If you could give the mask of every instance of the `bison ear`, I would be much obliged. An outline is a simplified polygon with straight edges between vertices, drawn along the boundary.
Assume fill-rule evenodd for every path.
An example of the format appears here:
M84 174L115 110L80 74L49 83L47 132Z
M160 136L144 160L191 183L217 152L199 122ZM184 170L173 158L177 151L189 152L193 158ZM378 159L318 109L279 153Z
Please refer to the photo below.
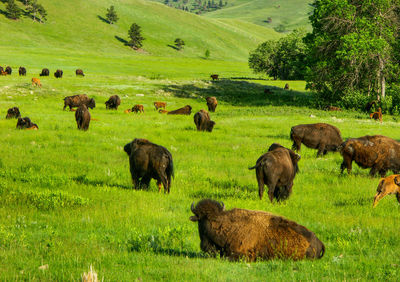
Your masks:
M394 183L399 186L400 186L400 174L398 177L397 175L394 179Z
M128 155L129 157L131 154L131 146L132 142L130 143L129 143L124 146L124 150Z

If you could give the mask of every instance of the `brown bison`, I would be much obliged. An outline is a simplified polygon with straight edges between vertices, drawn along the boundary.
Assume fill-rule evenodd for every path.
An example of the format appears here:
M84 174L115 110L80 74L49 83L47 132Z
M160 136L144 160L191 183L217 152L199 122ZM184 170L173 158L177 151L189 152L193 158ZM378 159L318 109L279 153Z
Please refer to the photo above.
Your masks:
M378 108L378 111L370 114L370 118L372 119L379 120L382 124L382 113L381 108Z
M81 130L88 131L91 118L91 117L90 113L85 104L81 104L78 108L75 113L75 117L78 129Z
M372 107L376 106L377 105L377 101L373 100L373 101L368 102L365 107L365 111L368 112L372 109Z
M325 107L325 110L328 111L342 111L342 109L338 107L328 105L328 106Z
M210 199L202 199L195 207L192 203L191 210L194 215L190 217L190 220L198 223L198 227L200 239L200 247L202 251L214 256L219 253L220 257L226 257L230 260L236 261L242 259L249 261L275 259L273 258L298 260L303 259L320 259L324 254L325 250L325 246L316 236L316 235L305 227L283 217L262 211L256 211L236 208L226 211L223 203L218 202Z
M55 73L54 74L55 78L62 78L63 74L63 71L61 69L57 69Z
M7 112L6 119L10 119L17 118L21 117L21 115L18 107L12 107L14 108L9 108Z
M219 75L217 74L213 74L209 76L211 77L209 78L212 78L212 80L218 80L219 79Z
M82 104L85 104L87 107L92 109L95 108L96 104L94 99L93 98L89 98L86 94L80 94L82 95L78 95L68 96L64 98L64 107L63 109L64 111L66 107L69 106L71 112L73 107L78 107Z
M32 78L31 82L32 80L32 86L35 86L42 87L42 85L40 79L36 78Z
M160 108L166 109L166 104L168 103L164 102L160 102L156 101L155 103L154 101L155 110L157 110L162 109Z
M271 204L274 198L278 201L286 200L290 195L292 191L293 181L297 172L299 171L298 166L298 161L300 160L300 156L291 150L284 147L277 143L273 143L268 150L268 152L262 155L257 161L255 166L248 168L251 169L256 169L256 177L258 182L260 199L262 199L264 191L264 185L267 185L268 189L268 194Z
M37 130L38 130L38 126L36 124L32 123L29 117L20 118L19 116L16 128L19 129Z
M133 106L131 111L137 113L144 113L144 106L140 104L137 104Z
M38 75L43 76L49 76L50 72L49 69L45 68L43 68L41 73Z
M172 111L170 111L166 114L171 115L190 115L191 113L192 107L190 105L186 105L186 106L179 109Z
M12 68L9 66L8 65L5 69L5 72L9 75L13 74L12 73Z
M120 105L121 101L120 97L117 95L112 95L114 96L110 96L110 98L105 102L106 108L107 109L113 109L117 110L119 105Z
M26 76L26 68L21 66L19 68L19 76Z
M215 110L218 104L216 97L208 97L207 96L206 101L208 108L208 110L211 112L215 112Z
M284 90L289 90L289 84L287 82L284 87Z
M295 126L291 128L290 137L293 142L292 150L300 151L302 143L309 148L318 149L317 156L324 155L329 151L337 151L339 147L343 142L340 131L337 127L324 123L318 123L314 124L303 124Z
M194 122L198 131L205 131L212 132L215 122L210 120L210 117L208 112L204 110L201 110L194 115Z
M379 184L377 188L377 192L374 198L373 207L375 207L381 199L387 195L394 194L396 194L397 201L400 203L400 175L396 174L397 175L392 175L385 178L380 179Z
M400 143L388 137L380 135L368 136L369 135L358 138L347 139L340 147L340 152L343 157L343 161L341 165L342 174L345 168L350 175L352 168L352 161L354 161L362 168L371 168L370 175L373 176L378 172L383 178L388 170L392 170L395 174L400 173Z
M160 193L161 189L161 182L164 187L164 193L170 193L171 180L171 176L174 176L173 160L170 152L164 147L153 143L145 139L135 139L124 146L124 151L129 155L130 171L134 188L135 189L143 188L147 189L152 178L156 180Z
M85 76L82 69L76 69L76 73L75 71L76 75L77 76Z

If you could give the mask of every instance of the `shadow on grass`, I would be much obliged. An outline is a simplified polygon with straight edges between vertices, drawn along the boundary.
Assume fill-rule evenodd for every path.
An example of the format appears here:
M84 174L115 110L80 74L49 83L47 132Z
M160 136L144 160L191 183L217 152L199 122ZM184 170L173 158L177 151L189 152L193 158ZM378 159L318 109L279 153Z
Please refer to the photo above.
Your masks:
M178 50L180 49L175 46L168 44L167 46L178 51L180 51Z
M374 197L369 197L371 198L355 198L339 200L334 202L334 206L338 207L355 206L369 206L369 204L372 208L373 198Z
M122 43L126 46L128 46L128 41L116 35L115 37L118 41Z
M97 16L98 18L99 19L105 23L110 24L110 22L106 19L99 15Z
M79 176L71 178L73 181L79 184L95 186L106 186L119 188L132 190L132 186L123 185L114 183L108 183L104 181L98 180L91 180L86 177L86 175L79 175Z

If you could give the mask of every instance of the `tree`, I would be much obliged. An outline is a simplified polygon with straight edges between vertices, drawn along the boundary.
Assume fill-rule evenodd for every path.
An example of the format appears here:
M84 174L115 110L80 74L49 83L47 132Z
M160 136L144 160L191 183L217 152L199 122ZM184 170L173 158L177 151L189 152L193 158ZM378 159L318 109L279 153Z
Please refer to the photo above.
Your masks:
M130 39L130 40L127 45L134 49L138 49L142 47L142 41L146 39L141 36L141 27L135 23L134 22L131 26L129 32L128 30L128 35Z
M116 23L119 19L117 15L113 5L112 4L108 10L107 8L107 12L106 17L109 23L111 24Z
M186 44L185 43L182 39L178 38L176 38L174 42L175 45L178 50L180 50L184 48L182 47Z
M207 49L205 52L205 57L207 60L210 56L210 51Z
M27 12L31 15L34 21L36 21L37 18L40 22L43 22L47 20L46 15L47 17L47 13L43 6L36 1L38 0L27 0L26 3L27 8Z
M21 10L17 5L14 0L8 0L7 3L6 8L7 16L8 18L16 20L20 18L21 14Z

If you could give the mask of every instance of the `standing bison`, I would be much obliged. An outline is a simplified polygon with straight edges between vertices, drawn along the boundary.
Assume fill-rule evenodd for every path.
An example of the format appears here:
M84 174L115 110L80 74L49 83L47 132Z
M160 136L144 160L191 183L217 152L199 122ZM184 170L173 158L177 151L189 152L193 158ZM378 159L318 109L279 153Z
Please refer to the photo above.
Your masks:
M57 69L55 73L54 74L55 78L62 78L63 74L63 71L61 69Z
M310 148L318 149L317 156L324 155L329 151L337 151L339 147L343 142L340 131L337 127L324 123L317 123L315 124L303 124L295 126L291 128L290 137L293 142L292 150L300 151L301 147L301 143Z
M211 76L210 74L210 79L211 77L213 81L216 80L220 79L219 78L219 75L217 74L212 74Z
M166 102L162 102L156 101L155 103L154 101L155 110L157 110L163 108L165 111L166 107L167 102L166 104Z
M260 199L262 199L264 191L264 185L267 185L268 189L268 194L271 204L274 198L278 201L286 200L290 195L292 191L293 181L298 170L298 162L301 156L277 143L273 143L268 150L268 152L261 156L257 161L255 166L248 168L251 169L256 169L256 177L258 182Z
M186 105L186 106L179 109L172 111L170 111L166 114L171 115L190 115L191 113L192 107L190 105Z
M91 117L90 113L85 104L81 104L78 108L75 113L75 117L77 124L78 129L81 130L87 131L89 128L90 121Z
M19 68L19 76L26 76L26 68L21 66Z
M77 76L85 76L82 69L76 69L76 73L75 71L76 75Z
M37 124L32 123L29 117L20 118L20 116L18 119L16 128L19 129L37 130L38 130L38 128Z
M38 75L43 76L49 76L50 72L48 68L43 68L41 73Z
M135 139L124 146L124 151L129 155L130 171L134 188L135 189L143 188L147 189L149 185L151 178L157 180L157 183L160 193L161 189L161 182L164 187L164 193L170 193L171 180L171 176L174 176L173 160L170 152L164 147L153 143L145 139Z
M70 110L71 111L73 107L78 107L82 104L85 104L87 107L92 109L95 108L96 104L94 99L93 98L89 98L86 94L82 94L80 95L68 96L64 98L64 106L63 110L65 110L66 107L69 106Z
M208 110L211 112L215 112L215 110L218 104L216 97L208 97L207 96L206 101L208 108Z
M212 132L215 122L210 120L210 117L208 112L204 110L201 110L194 115L194 122L198 131L205 131Z
M21 117L21 115L18 107L12 107L14 108L9 108L7 112L6 119L10 119L17 118Z
M8 65L5 69L5 72L9 75L13 74L12 73L12 68L9 66Z
M120 97L117 95L112 95L114 96L110 96L110 98L105 102L106 108L107 109L113 109L117 110L119 105L120 105L121 101Z
M201 242L200 245L201 250L212 255L219 253L221 257L226 257L232 260L246 259L248 261L264 260L277 258L298 260L303 259L320 259L324 254L325 250L325 246L316 236L316 235L305 227L285 218L262 211L255 211L235 208L231 210L226 211L223 203L218 202L210 199L202 199L195 207L192 203L191 210L195 216L190 216L190 220L198 223L198 228Z

